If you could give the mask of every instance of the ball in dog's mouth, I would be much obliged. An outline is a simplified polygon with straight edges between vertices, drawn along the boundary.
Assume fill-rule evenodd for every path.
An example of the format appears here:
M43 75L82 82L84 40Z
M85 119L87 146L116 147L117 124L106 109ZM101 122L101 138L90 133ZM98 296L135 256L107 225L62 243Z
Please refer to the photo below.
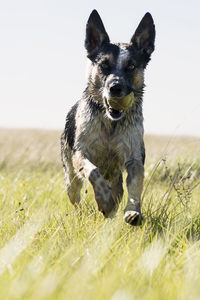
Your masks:
M115 119L117 119L121 117L124 112L125 111L129 109L132 105L134 100L134 95L132 91L131 93L127 95L124 97L117 97L111 98L107 100L108 99L105 99L106 105L110 115Z
M113 119L117 119L121 118L122 114L123 116L123 111L120 111L112 108L108 103L107 99L105 99L106 106L108 111L110 115Z
M125 111L129 109L132 105L134 100L134 95L132 91L131 93L130 93L124 97L116 97L109 99L108 100L108 104L114 109L120 111Z

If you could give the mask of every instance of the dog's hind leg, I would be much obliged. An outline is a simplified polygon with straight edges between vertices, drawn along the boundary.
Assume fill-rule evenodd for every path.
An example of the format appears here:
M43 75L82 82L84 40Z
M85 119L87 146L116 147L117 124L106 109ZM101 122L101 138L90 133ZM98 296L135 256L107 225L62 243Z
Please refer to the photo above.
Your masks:
M66 186L67 193L72 204L75 205L79 205L80 201L80 191L82 187L82 183L83 184L81 179L77 177L77 175L72 164L71 155L70 151L67 152L67 148L62 147L62 151L61 153L63 165L64 175Z
M119 205L120 201L121 202L123 195L123 179L122 174L120 171L119 175L114 178L111 183L111 188L113 197L116 203Z
M67 191L67 193L72 204L76 206L80 204L80 199L81 201L80 194L80 193L83 183L81 179L77 177L77 175L74 171L73 167L69 162L68 165L68 169L66 173L65 171L65 179Z
M140 200L143 186L144 172L144 168L143 163L134 159L130 159L126 164L126 168L128 173L127 180L128 198L128 202L124 212L124 220L128 223L132 225L140 225L142 220L141 210L140 205Z

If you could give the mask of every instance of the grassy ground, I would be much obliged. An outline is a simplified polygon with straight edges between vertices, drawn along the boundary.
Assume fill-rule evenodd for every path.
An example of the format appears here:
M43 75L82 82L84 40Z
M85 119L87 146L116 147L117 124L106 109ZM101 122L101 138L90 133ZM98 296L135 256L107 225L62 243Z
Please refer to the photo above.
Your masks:
M81 213L73 208L66 196L60 160L59 138L60 132L25 130L2 130L0 132L0 294L0 299L102 299L106 300L157 299L200 299L200 139L194 138L177 138L146 136L146 142L147 154L145 180L143 195L142 210L146 221L141 227L133 228L123 222L123 211L126 201L126 194L115 219L106 221L97 210L91 188L86 185L89 193L82 192L83 204Z

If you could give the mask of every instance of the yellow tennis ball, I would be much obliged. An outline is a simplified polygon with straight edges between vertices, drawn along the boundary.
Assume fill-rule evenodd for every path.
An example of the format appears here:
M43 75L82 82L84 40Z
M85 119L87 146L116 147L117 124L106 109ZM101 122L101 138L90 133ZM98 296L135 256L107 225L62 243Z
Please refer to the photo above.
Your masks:
M108 99L108 102L110 106L114 109L119 111L123 110L127 110L131 107L134 100L134 95L132 91L131 93L127 95L124 97L120 98L118 97L119 98L114 98Z

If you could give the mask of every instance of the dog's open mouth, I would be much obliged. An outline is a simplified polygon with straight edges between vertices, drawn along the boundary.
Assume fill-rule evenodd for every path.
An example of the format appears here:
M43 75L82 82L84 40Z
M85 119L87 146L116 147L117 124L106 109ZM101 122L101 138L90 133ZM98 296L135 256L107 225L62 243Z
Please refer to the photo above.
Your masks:
M108 103L107 99L105 97L105 102L107 109L107 110L109 114L112 118L117 120L121 118L123 114L123 111L122 110L120 111L117 110L112 108Z

